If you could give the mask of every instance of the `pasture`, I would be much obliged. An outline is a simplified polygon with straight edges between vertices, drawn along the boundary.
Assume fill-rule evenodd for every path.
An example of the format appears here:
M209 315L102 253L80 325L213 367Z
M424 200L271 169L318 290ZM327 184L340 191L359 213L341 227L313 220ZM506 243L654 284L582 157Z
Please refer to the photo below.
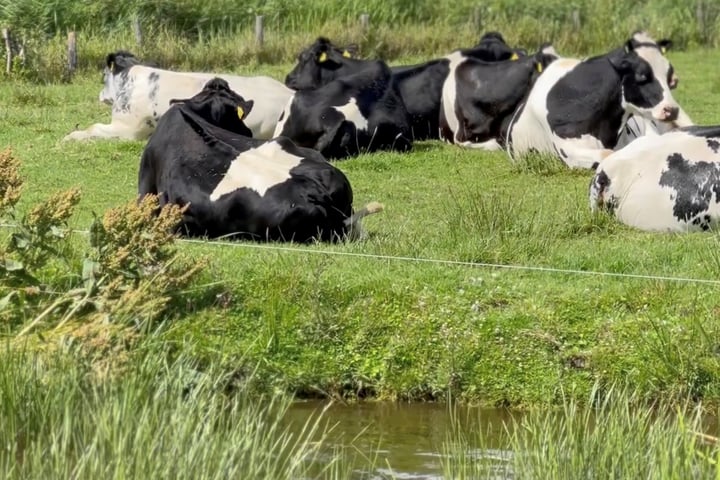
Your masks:
M720 281L720 256L716 233L677 235L636 232L589 210L587 195L590 171L570 171L559 163L532 156L513 165L505 154L471 151L437 142L419 142L410 154L376 153L337 163L353 184L356 208L374 200L384 203L386 210L363 221L369 238L354 244L297 246L274 244L186 242L180 248L191 257L208 257L210 265L153 338L204 363L218 365L230 373L255 369L254 386L260 391L286 391L300 396L365 397L415 400L454 397L485 404L522 406L558 403L563 395L585 400L595 381L601 385L628 384L645 397L720 399L720 363L717 340L720 330L718 284L626 276L630 275ZM138 162L145 142L119 141L59 142L73 128L109 120L109 108L99 103L100 72L77 76L70 84L39 85L17 81L0 82L0 146L10 146L21 162L25 185L20 210L56 191L79 186L82 196L71 225L85 231L96 214L136 197ZM720 52L697 50L669 53L681 81L675 96L697 124L720 124ZM291 64L236 69L241 74L263 73L282 79ZM82 246L88 238L78 233L73 242Z

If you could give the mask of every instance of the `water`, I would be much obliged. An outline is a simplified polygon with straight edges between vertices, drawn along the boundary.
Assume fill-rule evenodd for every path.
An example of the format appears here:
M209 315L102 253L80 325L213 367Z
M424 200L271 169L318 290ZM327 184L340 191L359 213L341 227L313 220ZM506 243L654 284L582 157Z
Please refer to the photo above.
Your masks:
M448 441L453 423L449 407L443 404L423 403L408 404L385 402L373 402L350 405L337 404L330 406L323 416L332 428L327 446L350 446L368 457L363 463L368 466L358 474L358 478L373 479L394 478L412 480L435 480L442 479L443 444ZM503 471L511 453L504 450L501 437L505 427L518 413L502 409L481 409L470 407L456 407L454 414L462 431L483 431L483 449L474 448L467 452L468 457L484 461L490 466L496 465ZM301 426L311 416L320 412L327 404L319 401L295 402L288 414L289 421Z

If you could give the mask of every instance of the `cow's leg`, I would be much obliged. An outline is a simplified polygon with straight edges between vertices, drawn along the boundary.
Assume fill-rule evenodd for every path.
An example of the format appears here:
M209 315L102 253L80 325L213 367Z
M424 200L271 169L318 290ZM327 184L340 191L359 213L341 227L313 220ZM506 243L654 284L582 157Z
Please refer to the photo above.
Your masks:
M318 151L322 152L329 147L333 145L333 143L339 139L336 138L342 131L349 130L356 134L354 126L355 125L350 122L345 121L344 116L332 108L322 114L321 121L321 127L323 132L315 143L313 148ZM348 127L352 124L352 128L340 128L346 126L346 123Z
M85 140L95 138L115 138L131 140L139 140L147 138L147 132L142 129L132 128L125 124L121 123L102 124L97 123L84 130L77 130L72 132L63 138L63 141L74 140Z
M146 195L158 195L157 186L155 181L155 177L154 173L148 168L142 168L139 174L138 191L138 200L142 200Z
M593 168L608 156L614 152L610 149L572 148L563 148L564 155L561 153L562 160L571 168Z
M468 148L484 150L488 151L492 151L501 150L502 148L495 138L487 141L478 143L473 142L469 141L466 141L459 143L460 146Z
M592 168L613 152L611 149L604 148L599 140L588 136L587 138L575 139L563 139L556 137L553 138L553 145L558 156L571 168Z

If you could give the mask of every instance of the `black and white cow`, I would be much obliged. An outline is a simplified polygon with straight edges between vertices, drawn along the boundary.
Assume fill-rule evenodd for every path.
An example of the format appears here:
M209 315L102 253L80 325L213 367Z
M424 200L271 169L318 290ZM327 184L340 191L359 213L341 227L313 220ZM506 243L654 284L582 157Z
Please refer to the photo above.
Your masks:
M328 241L358 237L361 217L381 210L381 206L374 202L355 214L352 209L353 193L347 177L314 150L300 148L284 137L264 141L250 138L250 131L243 121L253 109L253 101L244 99L231 89L225 80L215 77L194 97L186 100L172 100L173 105L161 118L143 153L139 173L139 199L150 193L159 195L161 205L168 204L188 205L178 230L184 234L214 237L225 236L258 240L277 240L303 242L318 240Z
M572 168L590 168L612 152L616 146L624 124L631 114L641 123L656 121L674 127L692 125L690 119L673 97L670 89L678 82L671 65L662 52L669 41L656 42L644 32L637 32L622 47L603 55L581 60L563 58L552 63L536 82L524 106L516 115L509 132L511 156L531 151L543 152L555 155Z
M441 58L414 65L392 66L393 82L397 87L408 112L412 138L416 140L439 138L439 117L442 86L450 70L450 58ZM317 88L339 78L359 72L374 61L354 58L357 52L357 45L339 47L326 38L320 37L298 55L298 63L286 77L285 84L296 91ZM464 56L487 61L503 61L523 55L523 51L509 47L499 32L488 32L482 36L479 43L474 47L457 51Z
M443 84L440 113L440 136L444 140L464 146L489 150L499 149L504 142L511 117L518 107L526 98L534 83L547 66L558 58L554 49L549 45L544 45L535 55L497 62L489 62L466 56L459 50L448 57L450 61L450 72Z
M84 130L77 130L66 136L64 140L83 140L93 138L116 138L136 140L147 139L154 130L159 118L168 110L170 98L190 97L201 90L207 81L217 76L229 82L231 88L254 100L256 106L247 118L246 123L256 138L268 139L272 136L278 117L293 92L280 82L267 76L247 77L234 75L190 72L176 72L152 67L142 63L130 52L120 51L107 55L103 79L104 87L99 96L99 101L112 105L112 118L110 124L95 124Z
M320 151L326 158L341 159L361 153L382 150L408 151L412 147L407 111L404 103L392 81L391 71L383 61L365 62L364 67L355 73L341 77L315 89L301 90L295 93L278 121L274 136L286 136L299 145Z
M654 231L675 231L680 232L716 229L720 220L720 126L706 127L693 126L682 128L657 136L646 136L638 139L604 159L598 166L590 187L590 206L592 210L601 209L609 210L623 223L643 230Z

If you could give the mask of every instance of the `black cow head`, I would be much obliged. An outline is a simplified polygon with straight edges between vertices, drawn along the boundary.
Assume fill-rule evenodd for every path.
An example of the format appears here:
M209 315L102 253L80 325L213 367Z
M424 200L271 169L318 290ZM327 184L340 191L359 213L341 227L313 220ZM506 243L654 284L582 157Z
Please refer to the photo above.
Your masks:
M298 56L298 63L288 75L285 80L286 86L295 90L300 90L314 88L321 86L336 78L338 70L344 66L348 58L356 58L358 47L354 44L339 48L326 38L320 37L310 46L301 52Z
M670 43L667 39L657 43L645 33L639 32L626 42L623 48L612 52L608 55L608 59L613 67L622 77L623 102L626 110L652 120L664 122L676 122L681 111L680 107L673 97L671 91L673 85L677 85L677 78L669 62L663 53L663 48L667 48Z
M144 65L145 63L141 62L135 55L128 51L120 50L116 52L108 54L106 58L106 67L111 74L118 74L134 65Z
M462 50L463 55L475 58L483 61L492 62L510 60L517 60L519 57L527 55L527 50L521 49L511 48L506 42L502 34L496 31L491 31L483 34L477 45L469 49Z
M553 46L549 43L543 43L539 49L533 56L534 57L535 69L538 74L540 74L553 62L559 58L559 56Z
M191 98L182 100L176 99L170 100L170 104L182 104L182 108L188 109L210 123L229 131L252 138L252 132L243 122L253 107L255 101L245 99L230 88L228 82L217 77L208 81L200 92Z

